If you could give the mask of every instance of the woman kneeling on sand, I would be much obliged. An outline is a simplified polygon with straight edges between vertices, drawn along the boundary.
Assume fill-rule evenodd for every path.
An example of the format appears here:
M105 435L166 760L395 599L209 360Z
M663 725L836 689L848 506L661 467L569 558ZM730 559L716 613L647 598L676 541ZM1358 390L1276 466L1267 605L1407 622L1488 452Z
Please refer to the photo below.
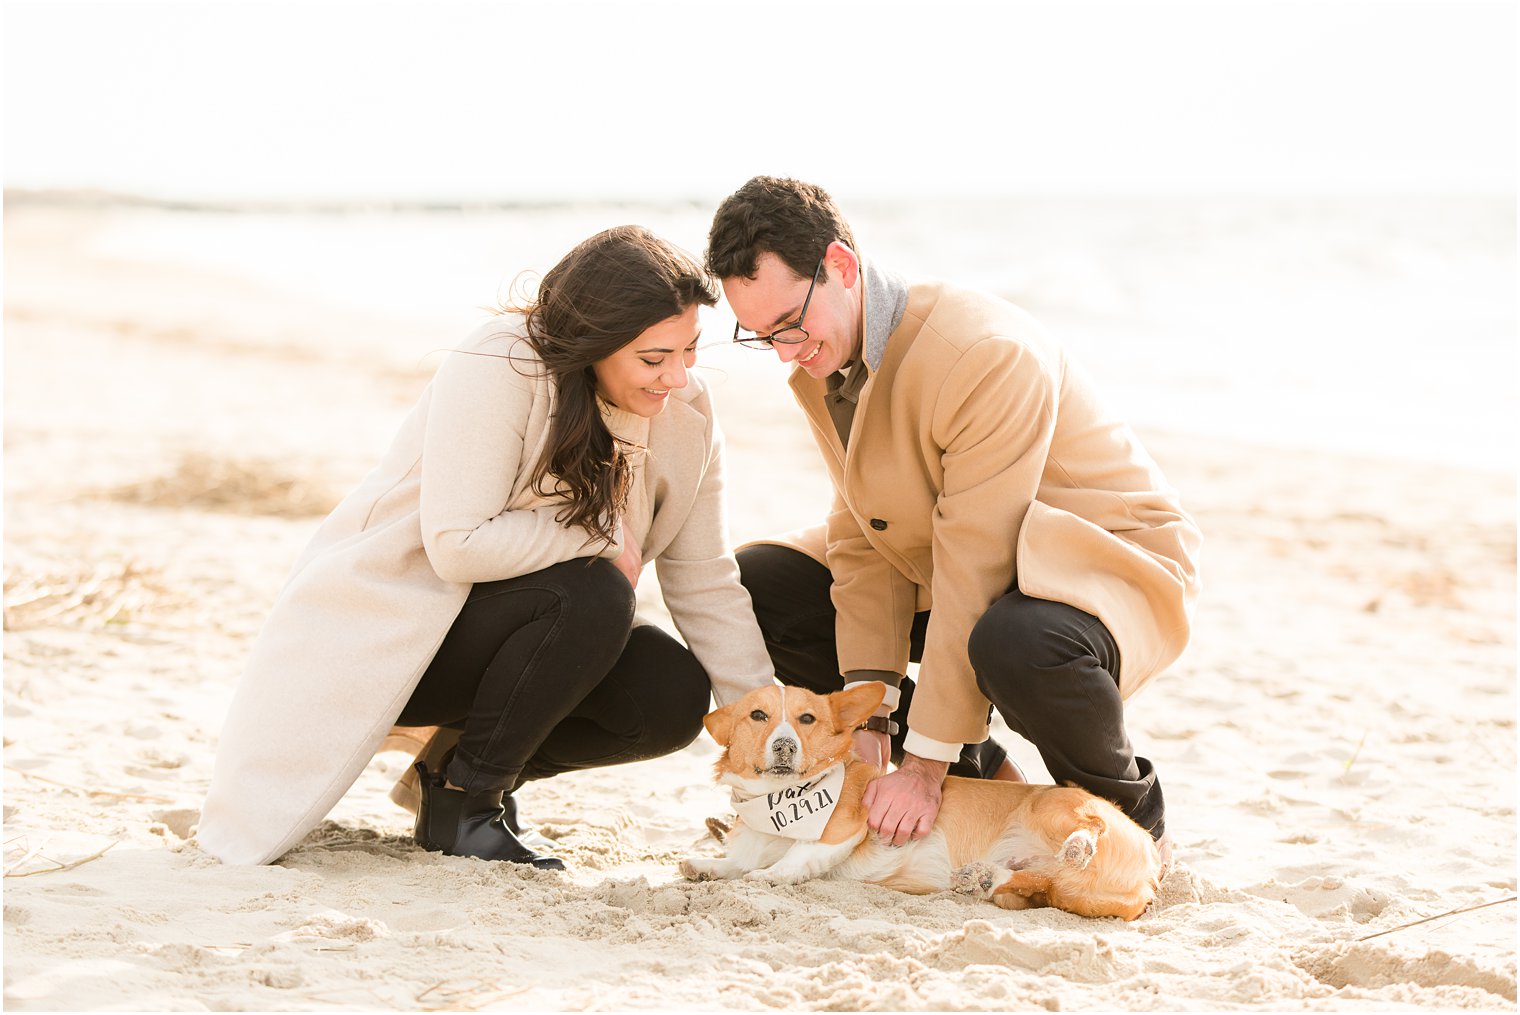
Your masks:
M512 792L522 782L569 771L652 758L680 749L697 737L711 691L723 705L772 680L772 668L727 543L723 512L721 441L709 394L694 373L699 305L714 306L717 289L694 260L638 226L607 230L581 243L543 277L534 300L478 329L445 360L378 467L327 518L301 557L260 635L225 722L198 836L201 846L228 863L270 863L319 823L382 746L409 735L421 749L420 784L397 786L416 800L415 841L431 851L563 868L519 841ZM688 646L634 617L634 586L646 560L655 560L666 605Z

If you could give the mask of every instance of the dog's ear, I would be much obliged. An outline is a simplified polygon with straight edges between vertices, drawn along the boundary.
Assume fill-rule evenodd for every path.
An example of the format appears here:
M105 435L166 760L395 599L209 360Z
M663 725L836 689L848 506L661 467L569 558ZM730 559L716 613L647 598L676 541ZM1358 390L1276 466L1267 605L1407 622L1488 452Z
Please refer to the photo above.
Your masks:
M875 712L885 697L886 687L882 682L872 681L850 689L832 694L828 696L833 707L840 726L845 729L855 729Z
M737 718L735 710L738 702L715 710L707 714L703 719L703 723L709 734L718 745L725 748L729 745Z

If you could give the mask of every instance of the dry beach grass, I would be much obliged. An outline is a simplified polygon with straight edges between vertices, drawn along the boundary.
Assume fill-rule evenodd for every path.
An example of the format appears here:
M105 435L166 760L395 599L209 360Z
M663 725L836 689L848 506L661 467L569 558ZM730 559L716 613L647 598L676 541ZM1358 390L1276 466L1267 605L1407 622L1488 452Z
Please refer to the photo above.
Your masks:
M1514 475L1240 444L1202 434L1144 433L1207 534L1206 590L1189 654L1131 704L1132 736L1162 771L1179 849L1154 908L1133 925L822 881L789 888L678 881L673 861L689 849L716 849L703 824L727 803L709 781L712 743L633 768L583 773L527 788L522 805L573 868L566 876L419 852L386 792L404 758L382 757L323 825L276 866L228 869L198 850L192 836L224 709L250 641L317 516L372 463L429 375L426 354L453 341L447 328L418 339L413 324L330 304L303 290L191 262L136 255L102 240L124 215L139 232L171 212L80 211L7 207L5 490L5 1007L12 1009L956 1009L1514 1009L1515 903L1426 918L1515 896L1515 512ZM731 445L733 531L741 539L812 519L826 495L805 434L774 374L713 353L713 378ZM1039 757L1003 731L1018 761L1041 777Z

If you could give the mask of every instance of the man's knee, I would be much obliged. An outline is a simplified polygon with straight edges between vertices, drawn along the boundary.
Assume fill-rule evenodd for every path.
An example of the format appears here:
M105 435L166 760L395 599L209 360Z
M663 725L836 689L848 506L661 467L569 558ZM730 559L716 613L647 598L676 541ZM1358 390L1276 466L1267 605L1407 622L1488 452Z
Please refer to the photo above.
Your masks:
M773 582L773 577L779 560L778 553L786 549L768 544L757 544L744 547L735 552L735 558L739 567L741 584L754 595L758 591L766 591Z
M1026 683L1031 677L1032 661L1026 649L1040 641L1037 618L1030 611L1011 606L1004 600L997 600L973 627L967 646L968 657L984 695L989 691L989 684L1005 685Z
M981 692L994 702L1011 698L1027 698L1044 695L1051 680L1068 680L1073 663L1090 663L1095 653L1084 634L1094 625L1102 626L1095 617L1067 605L1011 593L995 602L973 628L966 648Z
M827 567L801 552L785 546L762 544L745 548L737 554L742 580L751 597L755 618L779 678L785 683L802 685L823 694L840 688L835 639L835 612L831 597L832 576Z
M758 609L762 605L779 605L795 602L799 596L812 595L820 589L826 593L833 579L827 568L804 553L787 546L772 544L755 544L737 551L735 556L739 566L741 583L749 592Z

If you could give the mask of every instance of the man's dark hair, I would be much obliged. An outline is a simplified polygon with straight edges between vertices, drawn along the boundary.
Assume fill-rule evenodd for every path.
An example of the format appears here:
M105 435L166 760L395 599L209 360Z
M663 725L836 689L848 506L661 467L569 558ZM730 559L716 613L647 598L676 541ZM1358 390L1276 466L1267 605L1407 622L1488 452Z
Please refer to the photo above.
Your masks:
M768 252L777 255L798 278L811 278L828 244L840 239L858 253L851 229L831 197L819 186L791 179L759 176L751 179L720 204L709 233L706 263L709 272L717 278L755 277L758 255ZM827 275L819 275L819 284L827 284Z

